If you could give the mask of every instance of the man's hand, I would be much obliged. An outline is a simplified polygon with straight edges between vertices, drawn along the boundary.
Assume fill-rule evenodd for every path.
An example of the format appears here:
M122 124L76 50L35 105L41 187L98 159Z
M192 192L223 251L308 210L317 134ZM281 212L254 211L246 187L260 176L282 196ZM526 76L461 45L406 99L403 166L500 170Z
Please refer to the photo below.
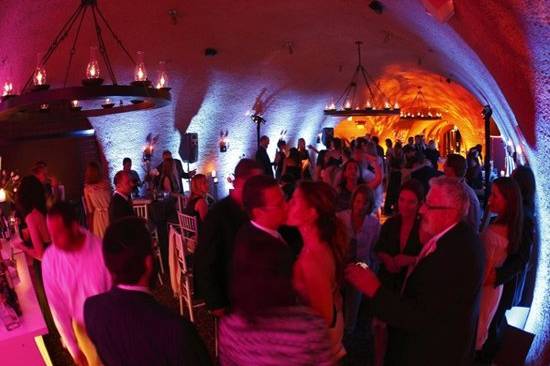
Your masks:
M218 309L214 309L210 311L212 315L213 315L218 318L219 318L223 317L226 313L226 309L224 308L220 308Z
M74 361L77 366L88 366L88 362L83 352L79 349L78 350L75 356L74 357Z
M358 289L361 292L365 295L369 297L373 297L381 285L375 274L371 270L367 268L363 268L360 266L355 264L351 264L347 266L345 272L345 276L348 282Z

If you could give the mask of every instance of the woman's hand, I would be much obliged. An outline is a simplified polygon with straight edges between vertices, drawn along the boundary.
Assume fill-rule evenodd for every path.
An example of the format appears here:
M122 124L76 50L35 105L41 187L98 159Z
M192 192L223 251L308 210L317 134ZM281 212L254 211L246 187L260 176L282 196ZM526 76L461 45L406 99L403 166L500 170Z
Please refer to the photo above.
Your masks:
M373 297L381 285L378 279L374 273L368 268L364 268L356 264L349 264L346 268L345 272L345 276L348 282L358 289L362 293L369 297Z

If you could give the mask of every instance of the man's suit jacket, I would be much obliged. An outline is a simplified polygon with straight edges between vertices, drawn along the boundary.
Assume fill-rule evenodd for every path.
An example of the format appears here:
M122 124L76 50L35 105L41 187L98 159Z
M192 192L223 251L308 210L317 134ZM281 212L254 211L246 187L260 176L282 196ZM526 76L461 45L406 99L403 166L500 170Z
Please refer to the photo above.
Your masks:
M235 249L231 268L230 287L230 297L232 310L243 313L250 316L259 311L276 306L289 306L295 304L296 295L292 285L293 265L296 258L295 252L282 238L278 238L256 227L249 221L241 227L235 239Z
M116 193L112 196L109 208L109 219L111 223L121 218L131 216L135 216L131 202L127 200L122 196Z
M450 366L468 366L472 364L479 309L479 297L485 261L483 248L478 236L468 224L460 222L439 239L435 251L419 261L406 282L402 295L381 287L372 300L374 313L381 319L398 329L399 336L397 353L390 358L399 360L397 364L404 366L410 365L427 366L441 365Z
M255 160L262 166L264 171L266 175L273 177L273 173L272 164L270 159L265 148L262 146L260 146L257 151L255 156Z
M195 295L205 300L207 308L211 310L229 307L228 285L229 269L233 255L235 238L240 227L248 221L248 216L235 200L228 196L215 204L208 212L199 232L198 244L193 259L194 270L193 274L195 287Z
M115 287L108 292L90 297L86 301L84 305L84 316L87 333L94 344L103 363L107 366L129 365L133 366L166 365L190 366L211 364L206 347L192 324L188 321L156 302L152 295L143 292L126 290Z

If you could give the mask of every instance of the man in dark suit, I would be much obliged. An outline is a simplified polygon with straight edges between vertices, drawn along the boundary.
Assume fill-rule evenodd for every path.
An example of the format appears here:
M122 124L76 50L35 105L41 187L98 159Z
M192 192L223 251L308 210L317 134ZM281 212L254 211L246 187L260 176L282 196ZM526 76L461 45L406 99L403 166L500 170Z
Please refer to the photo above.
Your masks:
M209 211L201 227L196 250L194 254L194 276L196 296L205 300L207 308L217 317L223 316L229 306L228 287L229 268L233 257L235 237L241 226L248 221L248 217L242 206L242 192L246 180L253 176L262 174L262 168L256 161L249 159L243 159L236 165L235 172L234 189L230 191L229 196L215 204Z
M116 285L108 292L90 297L84 303L84 316L86 328L90 338L95 345L102 362L107 366L122 365L144 366L153 365L211 365L209 355L193 324L156 302L150 291L150 283L155 278L151 236L143 220L135 217L129 217L112 224L106 231L103 242L103 252L105 263L111 274Z
M270 307L283 306L289 306L295 304L296 295L292 289L292 268L297 254L286 242L277 230L286 222L287 208L283 193L275 179L264 175L251 177L246 183L243 192L243 205L252 220L242 226L238 232L235 241L235 250L231 268L230 287L231 310L250 318Z
M162 155L163 161L156 168L159 173L162 173L163 169L163 164L169 160L171 160L172 164L172 170L173 170L172 174L176 181L178 185L178 192L183 194L183 186L182 179L188 179L192 178L195 174L197 170L192 170L186 173L183 168L182 163L179 159L172 158L172 154L169 150L165 150Z
M463 366L472 365L479 308L479 295L481 286L485 260L482 246L477 235L471 227L462 220L468 208L468 198L461 182L457 178L439 177L431 180L431 188L420 211L422 218L420 230L424 245L415 265L410 267L400 295L383 287L371 270L354 264L350 265L346 270L346 278L368 297L372 299L372 309L376 316L399 330L398 348L392 351L391 359L401 366L423 366L430 365Z
M134 186L131 178L128 172L124 171L120 171L115 174L114 180L115 186L115 191L111 199L109 207L109 218L110 222L113 222L120 218L135 215L132 205L130 196Z
M272 163L267 153L267 148L270 142L268 137L264 135L260 139L260 143L257 151L255 157L256 161L263 167L264 173L268 176L273 177Z

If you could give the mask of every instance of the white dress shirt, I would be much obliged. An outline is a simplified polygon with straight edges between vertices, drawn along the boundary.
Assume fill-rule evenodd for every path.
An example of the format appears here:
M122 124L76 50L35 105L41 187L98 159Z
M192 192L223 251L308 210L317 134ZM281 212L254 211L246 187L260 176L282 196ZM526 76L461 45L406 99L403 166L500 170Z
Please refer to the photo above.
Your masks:
M50 308L57 328L63 340L65 345L73 356L77 353L78 347L72 324L73 321L83 326L84 322L83 308L85 300L91 296L108 291L111 286L111 277L104 263L102 251L102 244L101 240L85 229L81 229L85 235L84 245L77 251L65 251L56 247L54 243L46 249L42 262L42 273L45 290Z
M251 219L251 224L260 230L265 232L270 235L284 242L286 242L285 241L281 235L277 230L273 230L265 227L259 224L252 220Z

